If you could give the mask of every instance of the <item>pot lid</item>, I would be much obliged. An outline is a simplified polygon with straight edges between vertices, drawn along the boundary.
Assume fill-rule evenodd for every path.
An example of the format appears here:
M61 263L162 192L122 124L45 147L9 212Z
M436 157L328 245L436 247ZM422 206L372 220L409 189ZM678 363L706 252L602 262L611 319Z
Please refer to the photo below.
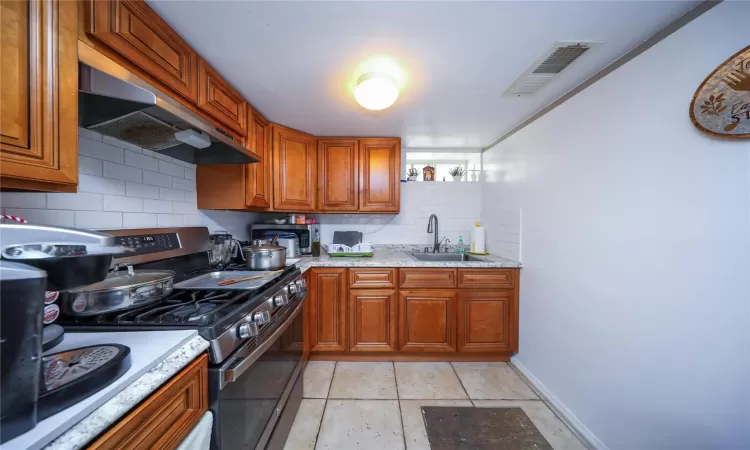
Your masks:
M68 291L71 293L78 293L115 290L120 288L133 287L153 283L169 281L174 278L176 272L165 270L134 270L128 264L126 272L119 271L117 266L114 271L109 273L103 281Z

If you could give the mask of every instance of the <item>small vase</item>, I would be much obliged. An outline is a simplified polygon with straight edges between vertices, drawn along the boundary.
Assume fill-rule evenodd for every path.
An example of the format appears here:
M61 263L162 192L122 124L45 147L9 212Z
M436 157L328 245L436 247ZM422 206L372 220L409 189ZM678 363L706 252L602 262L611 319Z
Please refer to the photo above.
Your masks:
M460 175L456 176L452 176L453 180L453 181L457 182L461 181L462 177L463 176Z

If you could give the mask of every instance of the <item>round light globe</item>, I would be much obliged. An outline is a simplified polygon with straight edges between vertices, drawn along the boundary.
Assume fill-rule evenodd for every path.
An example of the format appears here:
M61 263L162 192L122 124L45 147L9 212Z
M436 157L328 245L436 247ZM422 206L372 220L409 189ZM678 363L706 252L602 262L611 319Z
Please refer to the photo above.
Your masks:
M360 78L354 92L354 96L357 102L366 109L373 110L381 110L389 107L398 99L399 92L395 82L389 75L382 73L367 73Z

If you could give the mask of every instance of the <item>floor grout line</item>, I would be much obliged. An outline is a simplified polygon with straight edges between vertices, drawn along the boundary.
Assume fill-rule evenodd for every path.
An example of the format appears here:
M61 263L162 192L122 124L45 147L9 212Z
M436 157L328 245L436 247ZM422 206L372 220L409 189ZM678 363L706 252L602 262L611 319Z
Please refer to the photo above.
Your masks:
M403 414L401 408L401 403L400 405L401 400L400 395L398 389L398 384L396 372L395 367L395 362L391 361L392 365L394 380L396 386L396 390L397 404L399 412L399 418L402 430L402 437L404 445L404 450L406 450L407 446L405 433L405 429L403 421Z
M334 369L332 373L328 391L326 395L323 412L322 412L316 435L315 441L313 449L317 449L317 443L319 439L320 433L322 429L322 423L324 419L325 413L327 408L328 398L330 395L331 388L333 383L333 379L335 375L335 372L338 362L337 360L334 364Z
M461 385L464 392L469 400L472 401L472 406L473 404L473 400L469 394L465 387L452 362L447 363L449 364L457 378L458 378L460 385Z

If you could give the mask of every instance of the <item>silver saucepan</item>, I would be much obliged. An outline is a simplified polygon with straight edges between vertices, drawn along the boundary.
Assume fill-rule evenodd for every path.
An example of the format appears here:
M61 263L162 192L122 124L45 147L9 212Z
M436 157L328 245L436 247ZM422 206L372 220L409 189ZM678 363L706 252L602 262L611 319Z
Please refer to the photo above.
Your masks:
M262 244L247 246L242 248L243 253L248 269L254 271L270 271L283 269L286 264L286 248L282 246L271 244Z

